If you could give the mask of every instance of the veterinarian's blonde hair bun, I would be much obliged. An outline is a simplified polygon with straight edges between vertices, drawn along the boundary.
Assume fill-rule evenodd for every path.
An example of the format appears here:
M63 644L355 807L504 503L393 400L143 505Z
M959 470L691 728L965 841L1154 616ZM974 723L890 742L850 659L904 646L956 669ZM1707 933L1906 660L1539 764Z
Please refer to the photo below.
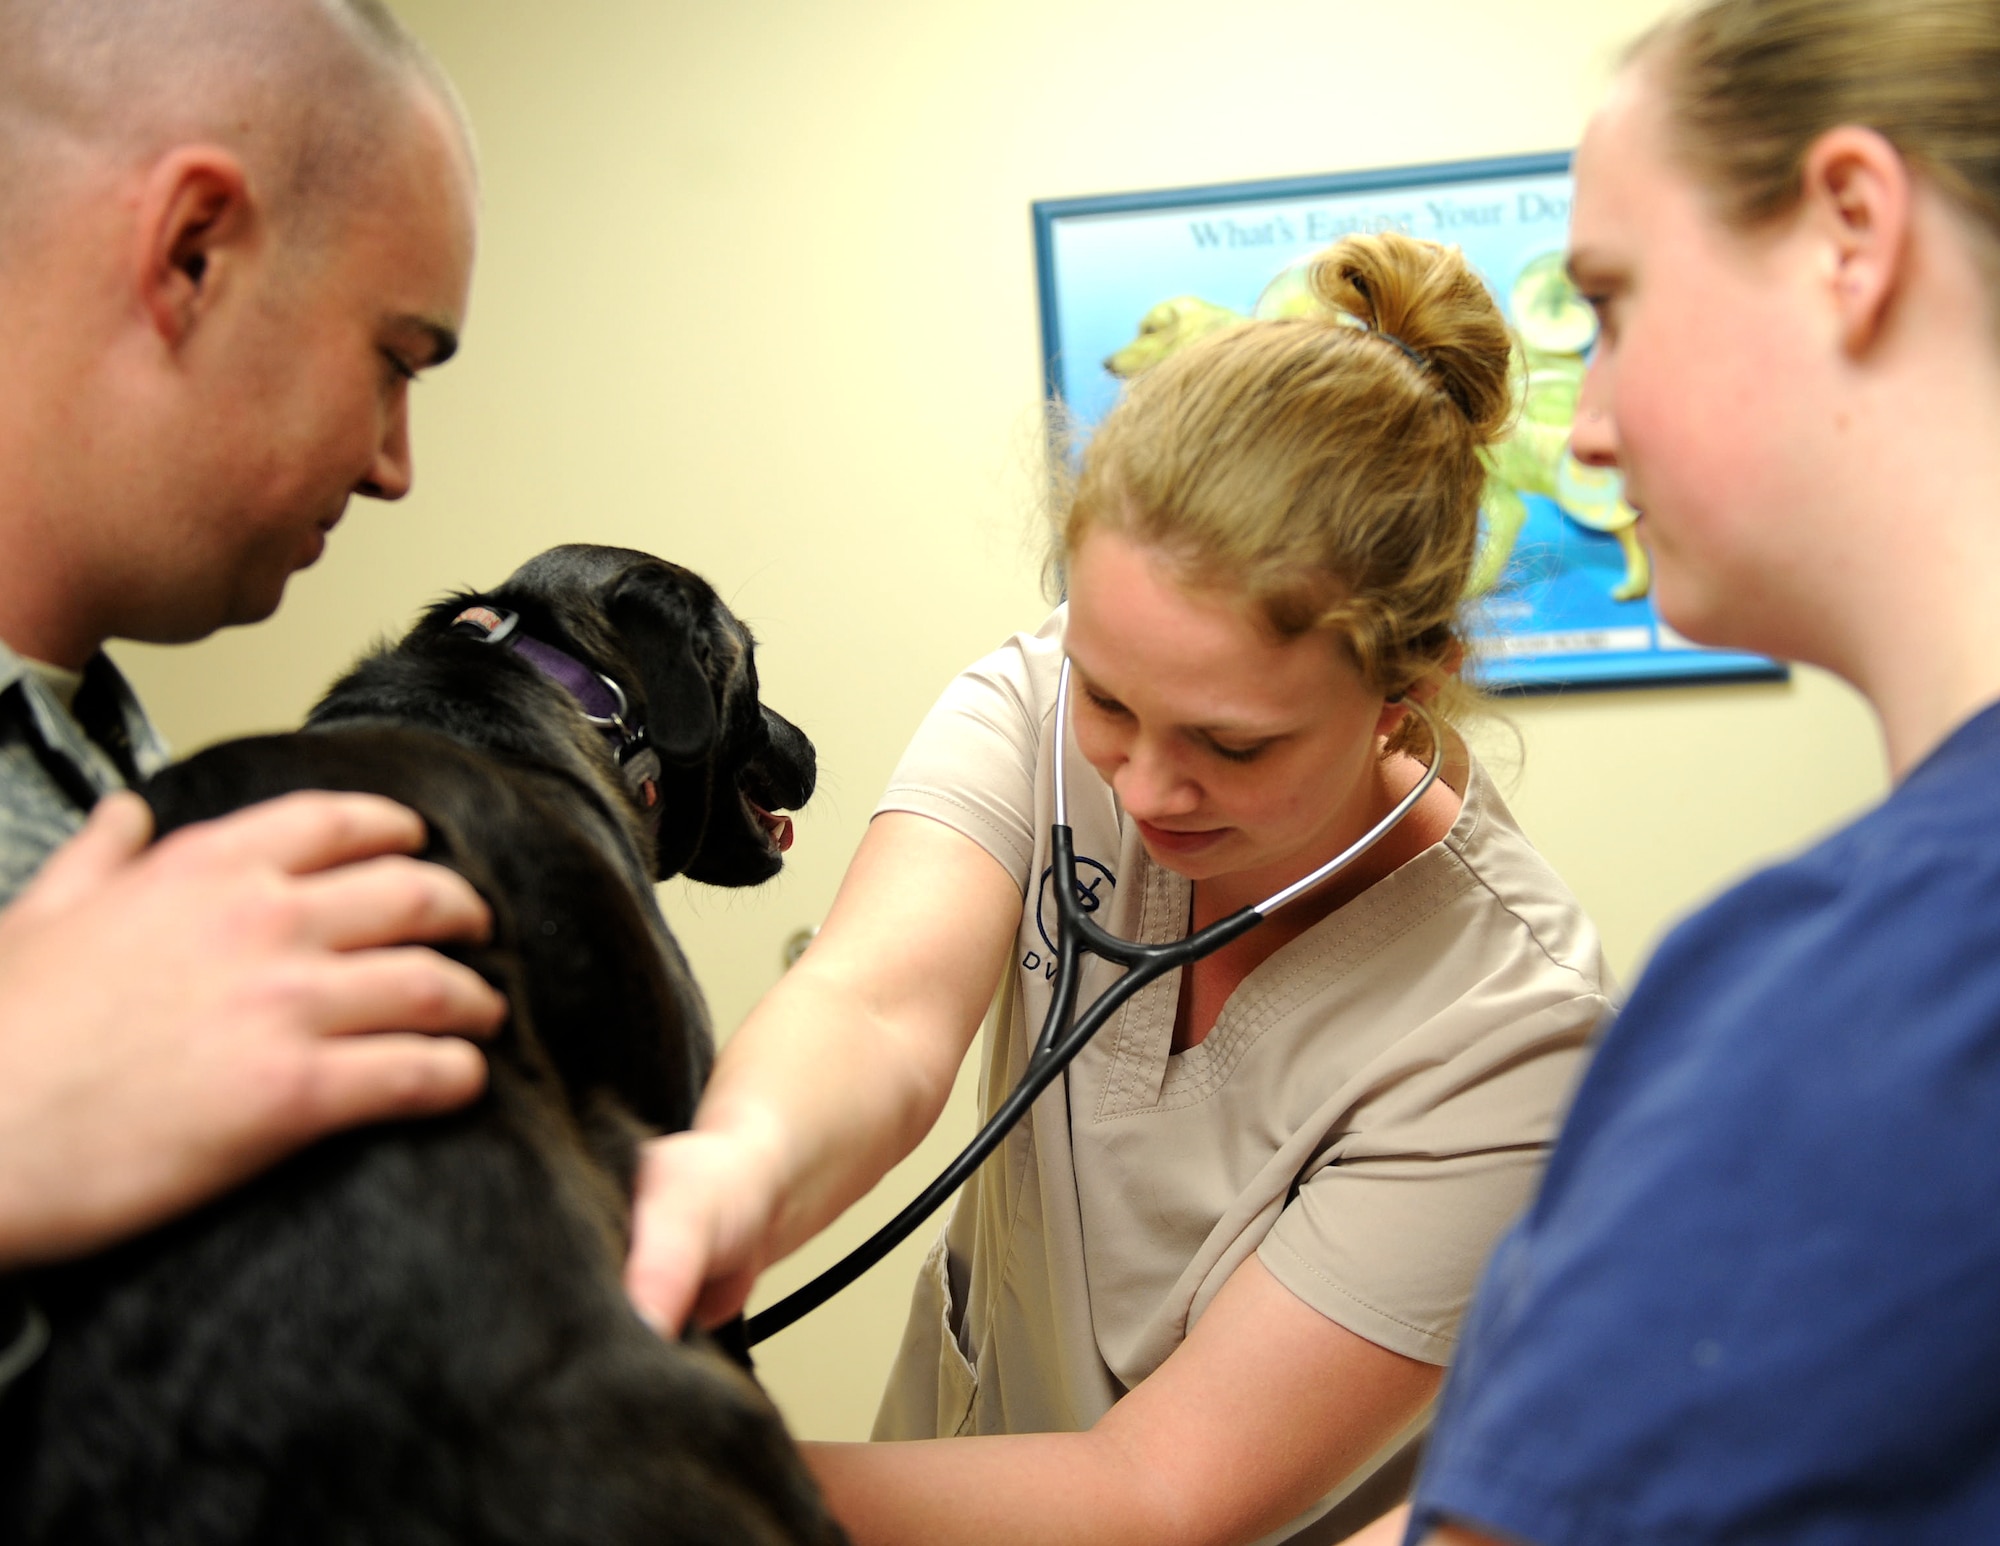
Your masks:
M1478 440L1489 444L1505 430L1513 412L1510 337L1492 296L1458 249L1393 233L1349 237L1323 254L1311 269L1311 289L1324 306L1353 317L1403 350L1408 359L1433 375L1436 387L1458 406Z
M1486 470L1479 452L1506 429L1512 407L1510 338L1496 303L1458 250L1392 233L1348 238L1327 251L1314 268L1314 290L1328 310L1318 317L1243 323L1189 345L1135 379L1091 438L1059 527L1063 551L1073 553L1093 528L1109 528L1163 552L1196 588L1241 591L1282 638L1323 630L1341 641L1373 689L1393 697L1425 684L1451 687L1464 650L1456 623L1473 566Z

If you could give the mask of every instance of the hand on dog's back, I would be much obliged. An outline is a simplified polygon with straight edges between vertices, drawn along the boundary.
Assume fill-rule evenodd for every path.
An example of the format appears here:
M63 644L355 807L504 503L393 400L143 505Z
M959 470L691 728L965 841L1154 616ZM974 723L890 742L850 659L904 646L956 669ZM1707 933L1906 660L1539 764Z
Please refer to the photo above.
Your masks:
M132 795L112 796L0 921L0 1043L10 1075L0 1099L0 1268L80 1254L184 1211L308 1141L359 1122L442 1111L469 1101L484 1083L485 1059L455 1036L490 1034L506 1011L503 999L467 968L425 949L392 949L407 942L483 939L488 909L459 876L402 856L423 845L424 825L407 810L372 796L297 795L176 834L147 852L151 816Z
M618 1284L640 1138L686 1125L712 1054L705 1006L653 897L654 880L675 871L718 884L751 884L777 871L783 847L770 814L811 794L811 744L759 702L748 633L698 577L642 553L572 546L532 560L498 590L450 597L336 683L302 731L225 742L160 772L142 790L173 853L219 817L300 789L368 791L422 814L425 858L453 868L491 909L492 938L450 951L508 996L507 1022L485 1048L486 1096L444 1117L336 1132L178 1220L101 1252L23 1275L49 1326L48 1348L9 1400L34 1428L33 1441L0 1450L0 1537L62 1546L208 1546L481 1543L485 1546L720 1546L763 1541L825 1546L841 1538L769 1401L712 1346L659 1339L635 1317ZM458 627L469 614L513 617L564 675ZM317 947L368 944L346 932L377 907L352 897L318 916ZM592 677L624 703L609 738L575 686ZM447 926L413 903L397 927Z

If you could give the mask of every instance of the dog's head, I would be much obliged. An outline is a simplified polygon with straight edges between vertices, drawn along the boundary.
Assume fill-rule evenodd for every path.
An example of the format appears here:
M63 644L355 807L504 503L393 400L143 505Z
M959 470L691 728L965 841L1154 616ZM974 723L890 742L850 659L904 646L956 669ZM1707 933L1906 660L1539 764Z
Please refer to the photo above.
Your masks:
M631 549L575 544L554 548L527 562L493 592L476 600L517 613L519 633L568 654L605 679L625 702L619 725L606 728L626 762L630 792L655 827L659 878L679 873L709 884L740 887L765 881L780 869L792 835L787 811L799 809L812 794L816 776L814 749L799 729L760 702L752 635L701 577L682 567ZM464 608L453 602L434 610L421 627L455 623ZM649 750L658 760L653 790L644 787L651 762L635 777L629 762Z
M792 836L788 816L809 798L816 782L814 748L796 727L760 703L751 634L697 574L639 551L569 544L541 554L492 591L457 595L435 604L401 643L366 659L331 689L309 718L309 728L365 720L421 724L511 760L548 769L576 783L651 856L654 879L680 874L713 885L752 886L778 873Z

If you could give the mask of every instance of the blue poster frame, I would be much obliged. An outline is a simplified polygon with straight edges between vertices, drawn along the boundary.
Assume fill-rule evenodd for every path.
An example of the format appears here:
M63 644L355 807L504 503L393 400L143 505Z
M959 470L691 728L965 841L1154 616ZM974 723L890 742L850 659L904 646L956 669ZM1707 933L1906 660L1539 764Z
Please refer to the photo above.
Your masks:
M1078 444L1123 389L1104 361L1132 339L1149 309L1184 295L1230 313L1251 314L1280 287L1279 275L1348 230L1399 229L1459 244L1514 322L1512 297L1531 262L1546 267L1563 245L1571 187L1569 152L1548 153L1036 201L1032 206L1045 387ZM1467 606L1467 631L1473 646L1472 680L1488 692L1514 694L1785 679L1787 667L1765 656L1699 647L1673 633L1646 596L1620 596L1633 582L1630 535L1595 528L1552 493L1525 492L1517 507L1525 512L1493 583Z

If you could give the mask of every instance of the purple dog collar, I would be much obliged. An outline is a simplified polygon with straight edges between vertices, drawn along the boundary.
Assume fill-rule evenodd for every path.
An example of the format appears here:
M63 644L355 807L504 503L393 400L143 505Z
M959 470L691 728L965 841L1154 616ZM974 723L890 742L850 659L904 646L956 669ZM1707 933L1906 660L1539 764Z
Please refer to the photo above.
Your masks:
M614 728L622 736L627 733L625 719L628 710L622 689L564 651L516 631L508 643L513 651L536 666L547 676L569 692L593 723Z
M482 643L505 645L567 691L588 720L604 735L629 789L644 810L654 812L659 800L658 779L661 769L659 758L648 739L643 724L628 723L629 707L624 692L614 680L561 649L520 632L518 613L473 605L454 618L451 627L479 637Z

